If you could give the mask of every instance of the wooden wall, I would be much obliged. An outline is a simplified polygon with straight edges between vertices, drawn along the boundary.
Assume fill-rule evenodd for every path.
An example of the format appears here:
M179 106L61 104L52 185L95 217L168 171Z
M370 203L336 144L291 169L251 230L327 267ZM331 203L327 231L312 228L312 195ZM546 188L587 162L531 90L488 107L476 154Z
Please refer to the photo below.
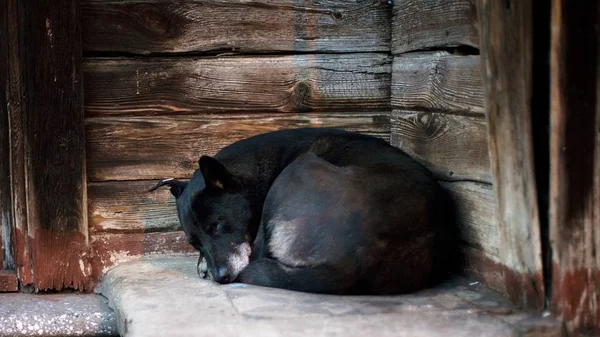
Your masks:
M457 204L463 253L466 257L464 272L507 295L515 289L517 302L521 293L512 273L513 263L507 240L512 241L510 226L500 226L496 216L497 202L489 156L488 123L480 49L478 7L474 0L415 1L324 1L306 2L290 1L222 2L211 0L188 2L144 0L132 1L82 0L89 225L93 253L92 268L97 277L107 267L127 258L159 252L191 252L179 228L173 200L167 189L151 193L145 191L161 177L189 178L201 154L214 154L224 146L242 138L271 130L304 126L334 126L376 135L407 151L433 171Z
M488 152L487 135L487 124L484 105L483 82L480 63L478 21L475 1L455 0L438 2L420 1L394 1L392 35L393 69L391 91L392 118L391 123L391 143L413 155L433 171L453 198L458 208L458 219L462 241L462 249L466 256L465 272L486 281L495 289L504 290L501 280L496 277L500 243L495 216L495 204Z
M503 218L506 200L513 198L515 203L527 196L502 187L510 182L501 178L501 174L512 172L504 169L498 150L510 151L505 138L522 137L517 129L513 137L504 133L512 130L507 122L490 115L496 110L485 104L486 97L480 39L481 33L487 39L487 32L480 32L480 27L487 27L479 22L481 4L472 0L449 0L437 2L420 1L394 1L392 25L392 52L394 56L391 89L392 116L391 121L391 143L410 153L431 169L454 200L457 207L458 222L464 256L464 273L480 280L490 287L510 297L515 303L541 309L544 299L540 260L539 229L537 221L529 227L528 217L518 221L514 218L507 220ZM524 263L531 260L537 263L533 279ZM533 229L535 235L520 235ZM490 159L495 159L496 166L490 166ZM536 204L535 191L530 202ZM527 250L517 246L526 244ZM514 158L523 158L515 152ZM522 177L513 171L513 177ZM501 186L491 184L500 181Z
M277 129L306 126L339 127L371 134L389 140L391 123L390 86L392 67L390 51L392 4L381 0L341 1L215 1L172 1L140 0L128 1L82 0L82 22L84 57L85 112L87 158L89 227L94 255L91 266L97 278L107 266L132 257L159 252L192 252L178 225L173 199L167 189L151 193L146 192L161 177L188 178L192 173L201 154L215 154L220 148L242 138Z

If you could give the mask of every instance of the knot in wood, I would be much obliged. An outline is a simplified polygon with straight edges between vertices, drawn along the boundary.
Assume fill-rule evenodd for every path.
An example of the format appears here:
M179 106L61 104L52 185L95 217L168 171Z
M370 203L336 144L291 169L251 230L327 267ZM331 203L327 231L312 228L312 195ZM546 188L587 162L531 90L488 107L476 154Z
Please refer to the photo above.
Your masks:
M440 128L438 118L435 113L427 112L421 112L417 114L415 120L415 124L422 132L427 138L434 138L439 131Z
M332 11L331 16L336 20L342 20L344 18L344 14L342 12L338 11Z
M310 86L305 82L300 81L296 83L292 89L289 100L289 105L292 111L307 111L311 110L310 106L311 90Z
M166 12L155 6L150 5L142 4L133 9L133 13L138 13L141 22L141 26L143 27L152 33L160 36L164 36L168 35L173 32L173 26L177 20L173 20L173 24L165 14Z

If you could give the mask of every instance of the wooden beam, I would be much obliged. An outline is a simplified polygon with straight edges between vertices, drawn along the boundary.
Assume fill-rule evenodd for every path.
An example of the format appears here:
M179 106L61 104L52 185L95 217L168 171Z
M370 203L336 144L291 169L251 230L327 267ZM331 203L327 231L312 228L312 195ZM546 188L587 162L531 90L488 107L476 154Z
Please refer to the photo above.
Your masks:
M360 111L389 109L390 95L391 57L385 54L333 54L282 56L240 57L115 59L87 59L85 63L86 117L170 115L206 112L297 112L343 110L348 111Z
M11 171L15 233L15 249L17 253L20 282L24 285L31 285L37 290L60 290L64 288L88 290L90 270L87 225L85 156L80 13L79 0L24 1L9 0L9 4L18 22L10 32L10 39L16 39L16 48L12 50L9 115L11 130L12 164Z
M478 49L479 41L476 1L472 0L446 0L440 1L418 0L394 0L392 27L392 54L397 54L412 51L430 49L465 46Z
M507 294L511 300L520 305L539 309L543 308L545 296L544 289L541 245L533 151L531 98L532 94L532 35L533 5L531 0L522 0L490 1L482 0L479 7L481 40L482 70L485 80L486 109L488 121L489 147L493 181L496 195L498 222L502 245L499 258L503 272L501 276L506 286Z
M12 267L12 256L10 240L12 232L11 200L10 183L10 156L8 112L7 99L8 94L9 70L8 21L8 6L6 6L6 2L2 2L2 7L0 7L0 270L6 269Z
M265 0L247 1L239 0L227 1L211 0L189 1L139 0L82 0L83 20L83 46L85 51L142 54L161 53L237 52L246 53L293 51L312 52L358 52L375 51L388 52L390 48L391 5L386 1L374 0L344 1L340 0L303 2L290 0L273 1Z
M33 285L33 273L28 240L27 207L25 179L25 135L24 116L27 103L25 97L23 80L24 44L24 39L20 38L21 30L24 24L22 9L19 1L3 1L7 10L2 12L6 15L7 65L6 100L6 110L8 122L10 139L8 140L10 157L9 159L10 181L10 187L3 186L4 193L10 192L10 206L3 204L3 215L10 215L11 238L10 242L13 255L13 266L16 270L20 285ZM5 198L4 203L9 202Z
M213 155L222 148L236 141L261 133L285 128L304 127L336 127L370 134L389 140L390 124L388 110L377 112L353 113L348 112L297 114L203 114L163 116L89 118L86 122L86 131L88 151L88 165L89 179L93 181L155 179L166 177L188 178L197 167L197 161L201 155Z
M574 335L581 333L600 334L600 96L600 35L598 28L600 21L600 6L597 1L576 1L552 0L551 67L551 124L550 229L552 256L552 286L551 309L557 316L565 321L568 332Z

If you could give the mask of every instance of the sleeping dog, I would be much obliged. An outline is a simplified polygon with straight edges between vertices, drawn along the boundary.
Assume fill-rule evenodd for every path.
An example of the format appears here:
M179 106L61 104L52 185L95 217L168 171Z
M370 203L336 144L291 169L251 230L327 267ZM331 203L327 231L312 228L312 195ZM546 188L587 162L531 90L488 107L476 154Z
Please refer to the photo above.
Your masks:
M428 170L402 151L375 137L336 129L305 128L270 132L239 141L223 149L213 157L201 156L198 168L188 182L163 178L151 191L166 184L176 199L179 220L190 244L200 252L200 259L205 259L207 272L213 280L222 284L236 282L308 292L338 294L396 294L415 291L432 283L437 266L450 266L445 262L435 264L438 256L449 257L449 252L440 243L443 238L441 220L444 209L439 185Z

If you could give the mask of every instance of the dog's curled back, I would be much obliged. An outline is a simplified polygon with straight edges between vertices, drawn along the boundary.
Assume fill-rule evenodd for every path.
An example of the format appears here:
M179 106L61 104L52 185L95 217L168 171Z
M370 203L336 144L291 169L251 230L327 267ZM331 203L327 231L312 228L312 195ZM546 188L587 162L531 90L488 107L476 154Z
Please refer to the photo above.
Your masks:
M178 215L189 242L205 257L209 275L219 283L237 282L309 292L348 294L387 294L413 291L431 284L435 269L448 263L434 264L437 256L450 256L445 246L438 245L440 239L450 239L440 234L444 227L440 216L447 209L442 202L440 187L429 171L405 153L374 137L335 129L320 129L307 128L267 133L240 141L223 149L214 157L201 156L198 169L188 183L164 178L156 187L168 185L176 199Z

